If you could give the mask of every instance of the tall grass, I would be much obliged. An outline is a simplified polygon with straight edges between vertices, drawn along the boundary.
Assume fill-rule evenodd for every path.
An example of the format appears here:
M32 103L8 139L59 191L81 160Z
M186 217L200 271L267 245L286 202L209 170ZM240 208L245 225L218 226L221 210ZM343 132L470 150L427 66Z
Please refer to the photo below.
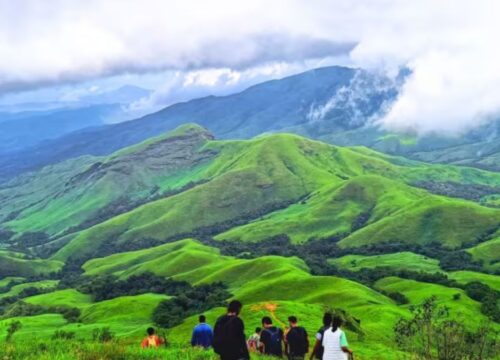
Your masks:
M33 342L27 337L25 341L19 340L13 343L0 343L0 359L3 360L143 360L163 359L176 360L215 360L220 358L213 351L209 350L208 351L186 347L182 348L176 346L153 349L141 349L139 344L133 344L116 341L105 343L75 340L66 341L62 340L54 340ZM252 359L259 360L264 360L269 358L253 354Z

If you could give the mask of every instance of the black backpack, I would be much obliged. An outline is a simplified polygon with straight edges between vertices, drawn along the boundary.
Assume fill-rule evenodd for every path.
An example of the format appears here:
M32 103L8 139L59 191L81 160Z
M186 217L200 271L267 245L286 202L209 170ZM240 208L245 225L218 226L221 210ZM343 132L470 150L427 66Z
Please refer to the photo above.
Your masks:
M281 332L279 328L275 328L275 330L274 331L270 329L266 329L262 330L270 334L269 348L265 348L265 354L280 355L282 354L282 343L281 345L282 337Z
M309 343L307 337L307 333L303 327L297 327L291 329L288 334L287 337L289 345L290 351L293 355L297 355L301 356L307 354L309 350Z
M321 360L323 358L324 348L322 344L323 339L326 328L324 327L322 327L318 332L320 335L321 333L321 344L316 350L314 356L315 354L316 359L320 359Z
M212 345L215 353L219 354L223 354L224 350L226 350L228 345L233 341L234 335L231 330L231 326L230 326L232 322L236 317L231 316L231 317L220 318L216 323L214 327L214 335Z

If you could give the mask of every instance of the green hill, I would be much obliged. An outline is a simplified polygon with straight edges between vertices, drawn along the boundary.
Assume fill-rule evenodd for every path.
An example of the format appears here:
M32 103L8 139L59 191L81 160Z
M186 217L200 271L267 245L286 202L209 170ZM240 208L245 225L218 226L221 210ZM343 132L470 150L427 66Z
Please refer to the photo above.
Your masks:
M263 135L251 140L217 141L205 130L196 125L185 125L172 132L104 157L87 157L66 161L17 178L0 188L0 281L2 286L0 314L19 300L55 312L54 306L76 307L81 313L78 322L68 322L61 313L15 317L24 324L17 337L35 332L41 338L48 338L57 330L74 331L79 338L91 338L94 329L108 327L119 337L135 342L153 322L152 314L160 302L178 295L145 287L136 292L97 302L85 282L111 274L121 281L146 273L187 282L193 287L223 282L231 294L245 303L244 317L250 327L256 326L264 313L273 316L278 323L284 323L287 315L297 315L312 334L319 325L322 311L339 307L359 321L363 336L349 329L349 336L361 359L376 359L378 353L390 354L386 359L405 358L395 350L392 329L399 318L409 316L409 308L435 293L440 303L452 307L453 316L464 316L484 323L487 319L482 303L468 297L465 289L468 283L476 280L498 291L497 269L500 209L484 206L482 200L473 201L431 193L425 186L450 181L464 189L475 186L488 188L500 185L500 174L471 168L428 164L382 154L366 148L342 148L288 134ZM185 321L169 331L173 342L184 343L197 316L190 313ZM222 312L221 307L204 311L211 322ZM0 333L4 332L11 319L0 319ZM23 284L11 285L14 276ZM407 297L410 304L402 304L401 297Z
M264 136L248 141L208 141L197 151L218 154L196 171L196 180L202 182L177 194L155 200L68 237L69 242L53 258L63 260L75 254L97 257L101 248L122 249L139 247L144 243L156 243L201 232L215 234L234 228L216 239L243 240L250 234L253 242L276 234L287 233L294 241L301 242L313 237L326 237L339 233L353 233L340 244L344 246L360 246L370 242L399 241L424 244L434 240L452 249L473 241L498 225L500 211L465 201L436 196L407 185L418 179L452 178L458 181L488 184L500 180L499 175L478 170L439 166L440 168L381 155L369 150L340 148L292 135L281 134ZM353 229L353 224L366 215L370 216L363 229ZM453 226L447 226L444 220L452 222ZM250 222L240 228L234 227Z

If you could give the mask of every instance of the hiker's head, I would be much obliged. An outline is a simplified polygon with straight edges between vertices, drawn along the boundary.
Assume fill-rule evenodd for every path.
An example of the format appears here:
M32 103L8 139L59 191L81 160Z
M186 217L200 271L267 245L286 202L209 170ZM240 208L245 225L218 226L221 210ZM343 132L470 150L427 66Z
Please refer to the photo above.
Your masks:
M291 327L292 325L292 327L297 325L298 321L296 316L290 316L288 317L288 321L290 325Z
M205 315L200 315L199 318L199 323L204 323L206 322L206 318Z
M227 312L229 313L233 313L237 315L241 312L242 306L243 306L241 302L237 300L232 300L228 305Z
M268 327L272 326L272 319L268 316L266 316L262 318L262 324L264 327Z
M331 313L328 312L324 314L323 319L323 324L325 327L329 327L331 326L333 317Z
M337 330L343 323L343 321L341 317L337 315L335 315L332 320L332 327L333 331Z
M257 334L260 334L262 330L261 327L257 327L255 330L256 335Z
M155 329L153 327L149 327L148 329L147 327L147 333L150 337L151 336L155 334Z

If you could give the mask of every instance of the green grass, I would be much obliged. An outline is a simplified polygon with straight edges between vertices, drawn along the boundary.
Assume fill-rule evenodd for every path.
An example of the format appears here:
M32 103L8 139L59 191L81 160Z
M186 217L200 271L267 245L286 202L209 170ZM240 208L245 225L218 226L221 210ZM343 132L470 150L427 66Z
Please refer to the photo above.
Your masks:
M102 158L83 157L27 174L0 188L0 220L2 226L18 232L45 231L54 236L52 245L62 247L49 259L28 259L23 254L0 251L0 269L15 270L12 275L26 277L57 271L70 258L92 256L83 266L86 275L114 274L121 278L149 271L196 285L221 281L227 284L230 292L245 303L243 315L249 334L263 315L270 314L281 325L288 315L295 314L312 334L319 326L322 312L328 308L342 308L360 320L366 336L362 342L353 332L347 335L361 359L397 359L392 329L398 318L409 315L409 306L400 306L379 291L402 292L414 305L435 294L441 304L450 306L455 316L463 316L471 326L484 319L479 303L470 299L462 290L392 277L376 282L378 291L352 281L332 276L312 276L304 261L295 257L263 256L256 259L244 259L221 255L218 250L191 239L167 242L203 227L218 227L217 240L258 242L274 235L287 234L295 243L347 233L338 245L345 249L388 242L426 245L434 241L453 249L477 242L500 224L500 211L468 201L437 196L409 185L419 181L452 181L464 184L500 185L500 174L463 167L431 165L378 153L362 147L342 148L288 134L268 135L245 141L210 141L206 132L193 124ZM94 329L108 326L121 339L138 344L151 320L152 310L167 296L156 294L129 296L94 303L90 297L72 288L25 298L27 302L46 306L63 305L78 307L82 314L80 323L68 323L59 313L20 318L23 326L16 338L33 337L46 340L57 330L75 331L80 339L89 339ZM438 261L408 252L375 256L348 255L331 261L339 267L355 271L381 266L432 272L439 271ZM90 218L100 209L125 196L134 200L148 198L152 190L163 191L179 189L191 182L199 183L177 194L155 200L77 233L60 236L67 228ZM499 262L498 238L493 239L468 249L475 259L484 261L486 270L497 270ZM101 246L140 246L144 240L156 240L165 244L151 248L96 258ZM462 284L476 279L498 289L498 276L463 271L448 274ZM194 315L169 334L174 343L185 346L196 320ZM15 295L28 286L56 287L56 280L17 285L0 297ZM119 351L125 358L144 355L124 345ZM223 309L207 310L208 321L213 322ZM105 348L90 344L81 353L97 351L106 352ZM163 356L196 356L176 350ZM11 320L0 320L0 336ZM233 226L243 217L250 222L239 226ZM21 210L13 220L1 221L17 211ZM62 351L51 355L64 359ZM452 300L458 292L461 299Z
M267 256L250 260L221 256L217 250L192 240L185 240L163 245L155 248L112 255L105 258L91 260L84 265L87 274L114 274L124 277L147 271L197 284L221 281L225 282L234 296L247 304L245 312L255 308L262 308L263 304L274 303L285 304L281 319L286 319L285 314L293 312L311 323L311 328L319 326L320 314L326 307L341 307L354 316L362 320L363 328L374 347L379 342L388 346L391 340L384 330L391 328L397 319L405 313L388 298L358 283L335 277L311 276L302 260L295 258L285 258L274 256ZM256 318L248 317L253 325L258 323L262 312ZM316 309L314 317L304 310L309 308ZM209 320L215 317L220 308L213 313L208 311ZM194 319L184 326L190 327ZM374 349L370 345L369 352Z
M0 343L0 354L4 355L4 360L88 360L92 359L107 360L158 360L162 359L177 360L216 360L221 359L212 351L208 351L186 347L163 347L156 349L141 349L137 343L133 344L129 342L117 341L113 341L105 344L96 342L75 340L69 341L56 340L50 341L47 340L43 341L34 341L26 342L18 341L10 344ZM253 354L251 360L270 360L270 358Z
M475 260L482 261L484 266L487 270L496 271L500 270L500 236L493 239L479 244L467 250L472 255Z
M64 306L81 308L86 306L91 303L91 298L89 295L83 294L73 289L66 289L49 293L32 296L24 299L24 301L32 304L46 306Z
M438 272L444 272L440 269L438 260L429 258L425 256L408 252L398 252L400 253L387 254L370 256L354 255L347 255L340 258L328 260L330 263L342 269L345 269L353 271L358 271L362 269L370 269L378 267L387 267L396 270L404 270L421 271L433 273Z
M375 284L375 288L390 292L399 292L406 296L411 301L408 306L421 304L423 301L431 296L436 296L438 304L448 307L452 316L461 320L466 325L472 327L476 327L483 323L489 322L488 320L480 311L481 304L478 302L469 298L466 294L464 290L456 288L451 288L435 284L421 282L393 277L389 277L380 280ZM456 294L460 294L460 300L454 300L453 297ZM500 325L494 325L499 329Z
M20 282L24 281L24 278L22 277L6 277L2 279L0 279L0 287L4 287L9 285L12 282Z
M0 293L0 299L2 298L19 295L18 294L23 290L27 288L33 287L41 289L47 289L54 288L57 286L58 282L57 280L44 280L40 281L23 283L18 285L13 286L8 292L4 293Z
M455 272L448 273L449 278L456 280L459 284L464 284L475 281L478 281L487 285L493 289L500 291L500 276L496 275L487 274L471 271L457 271Z
M14 254L6 252L0 252L0 274L8 274L15 277L28 277L40 275L47 275L53 272L56 272L62 268L64 262L44 259L27 259L22 257L18 254Z

